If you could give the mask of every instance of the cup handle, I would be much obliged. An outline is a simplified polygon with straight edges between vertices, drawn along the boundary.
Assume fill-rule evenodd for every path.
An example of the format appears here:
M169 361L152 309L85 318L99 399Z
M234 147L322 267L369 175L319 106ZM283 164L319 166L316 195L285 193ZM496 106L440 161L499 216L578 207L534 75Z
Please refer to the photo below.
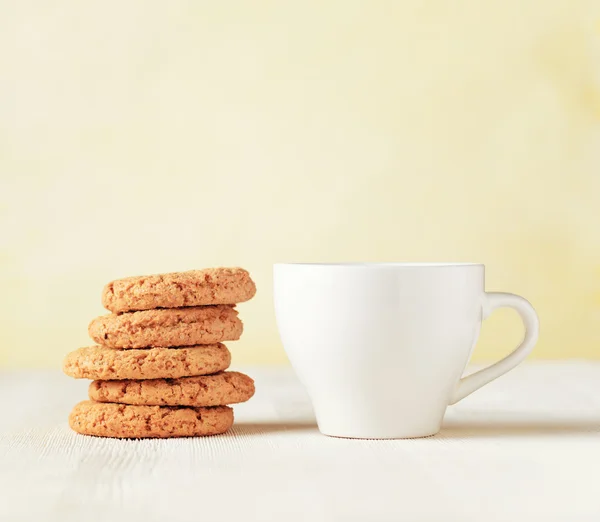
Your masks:
M524 360L534 347L539 337L539 319L532 305L525 299L517 295L506 293L485 293L483 303L483 319L487 318L494 309L506 307L515 309L521 317L525 327L525 335L521 344L509 355L492 365L468 376L460 379L451 397L450 404L455 404L481 387L511 370Z

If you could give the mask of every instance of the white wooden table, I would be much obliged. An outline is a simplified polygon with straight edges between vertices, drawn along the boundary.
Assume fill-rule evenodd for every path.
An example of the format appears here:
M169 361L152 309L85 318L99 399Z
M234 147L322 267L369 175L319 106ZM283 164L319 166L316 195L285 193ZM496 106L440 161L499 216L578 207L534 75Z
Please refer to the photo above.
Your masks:
M433 438L413 440L369 441L328 438L318 433L307 397L289 369L242 368L256 379L257 393L250 402L236 407L236 427L227 435L208 438L161 440L117 440L86 437L72 433L65 422L72 405L86 396L87 381L74 381L57 372L0 372L0 521L128 521L161 522L230 520L251 521L518 521L600 522L600 363L578 362L526 364L448 410L444 430Z

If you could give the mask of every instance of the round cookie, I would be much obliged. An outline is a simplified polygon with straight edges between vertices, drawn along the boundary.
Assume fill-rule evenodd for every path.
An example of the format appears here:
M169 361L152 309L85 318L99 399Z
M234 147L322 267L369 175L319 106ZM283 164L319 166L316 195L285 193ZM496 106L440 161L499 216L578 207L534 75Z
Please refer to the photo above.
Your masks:
M218 374L174 379L94 381L89 385L89 398L95 401L136 405L180 406L207 407L245 402L253 396L255 391L254 382L249 376L236 372L223 372Z
M99 346L84 347L69 353L65 358L63 364L64 373L75 378L112 380L117 379L141 379L174 378L212 374L227 369L231 361L231 354L224 344L215 344L176 348L151 348L131 350L121 350Z
M113 348L135 348L189 346L200 344L211 344L223 341L239 339L243 329L241 320L237 317L238 313L233 307L224 305L170 309L162 309L131 312L117 315L111 314L98 317L91 322L88 328L89 335L96 343Z
M241 268L209 268L207 269L145 276L129 277L112 281L105 286L102 293L102 303L105 308L115 313L163 308L175 308L206 305L233 304L247 301L255 295L256 289L255 284L247 271Z
M103 437L126 438L158 438L181 437L213 435L222 433L228 430L233 424L233 410L226 406L220 406L209 408L190 408L147 406L137 406L109 403L100 403L92 401L82 401L74 407L69 417L69 426L78 433Z

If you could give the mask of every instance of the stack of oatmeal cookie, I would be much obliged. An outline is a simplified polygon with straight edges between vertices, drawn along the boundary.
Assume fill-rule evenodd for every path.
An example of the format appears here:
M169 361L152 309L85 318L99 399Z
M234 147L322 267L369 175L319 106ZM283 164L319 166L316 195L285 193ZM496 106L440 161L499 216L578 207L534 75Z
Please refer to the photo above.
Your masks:
M77 349L66 356L63 366L64 373L75 378L94 379L89 388L89 399L76 405L69 418L70 427L81 434L123 438L169 437L210 435L226 432L233 423L233 410L227 405L247 401L254 393L254 380L241 373L224 371L230 366L230 352L220 341L239 340L243 327L234 304L250 300L255 294L256 288L247 271L240 268L214 268L185 272L120 279L105 285L102 296L102 304L113 313L95 318L89 325L89 335L99 345Z

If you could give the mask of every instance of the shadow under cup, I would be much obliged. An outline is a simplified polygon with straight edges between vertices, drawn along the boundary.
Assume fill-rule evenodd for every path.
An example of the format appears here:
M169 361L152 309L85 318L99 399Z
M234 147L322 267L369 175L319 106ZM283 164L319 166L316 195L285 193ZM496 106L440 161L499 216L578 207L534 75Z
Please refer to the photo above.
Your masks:
M428 436L438 432L447 406L451 402L480 331L485 298L484 283L484 266L480 264L278 264L274 266L274 298L277 323L285 350L298 376L311 398L320 431L327 435L357 438L404 438Z

